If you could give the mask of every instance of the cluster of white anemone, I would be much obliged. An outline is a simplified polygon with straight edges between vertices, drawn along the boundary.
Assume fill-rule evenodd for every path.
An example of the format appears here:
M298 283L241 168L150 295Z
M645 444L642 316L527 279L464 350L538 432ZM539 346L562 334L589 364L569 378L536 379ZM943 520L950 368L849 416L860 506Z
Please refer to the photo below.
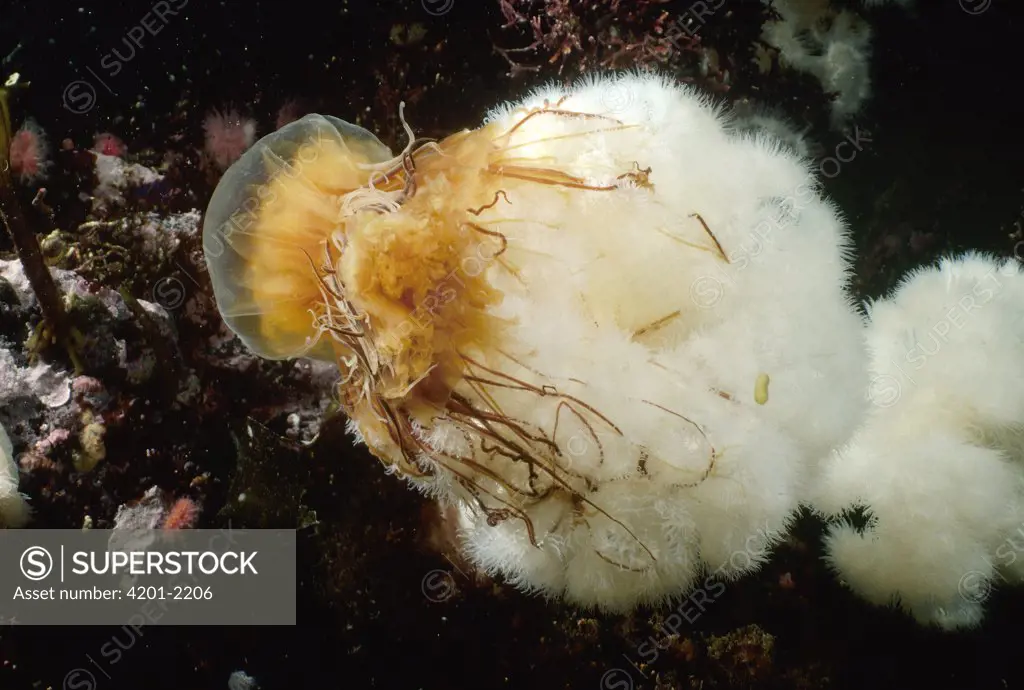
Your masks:
M592 497L608 514L573 522L549 506L533 508L541 538L536 546L514 520L492 526L472 504L461 504L466 549L474 562L527 588L612 610L674 598L697 586L707 574L729 578L756 567L800 503L836 519L855 507L867 511L869 526L859 531L840 518L827 535L827 559L844 582L873 603L898 605L921 621L949 628L977 624L992 586L1019 580L1024 571L1019 530L1024 524L1024 371L1017 365L1024 340L1024 283L1017 263L970 254L909 275L895 294L859 310L849 300L847 231L838 211L819 195L808 164L771 136L736 132L729 118L689 90L644 77L587 82L571 90L549 89L489 115L511 124L546 101L577 112L607 114L640 127L628 137L589 141L556 157L597 183L603 172L633 161L652 168L650 193L537 211L541 217L580 230L570 239L545 237L537 251L572 259L572 270L538 271L534 288L503 308L520 326L515 335L534 368L587 382L585 390L629 430L621 446L598 457L584 442L571 449L575 468L596 477ZM701 234L694 219L705 220L729 260L691 248ZM653 334L636 337L638 329L678 311L676 317ZM646 471L636 470L637 448L645 450ZM552 409L530 403L537 422ZM766 399L757 399L757 381L767 382ZM543 137L526 124L522 138ZM624 462L608 468L611 452Z

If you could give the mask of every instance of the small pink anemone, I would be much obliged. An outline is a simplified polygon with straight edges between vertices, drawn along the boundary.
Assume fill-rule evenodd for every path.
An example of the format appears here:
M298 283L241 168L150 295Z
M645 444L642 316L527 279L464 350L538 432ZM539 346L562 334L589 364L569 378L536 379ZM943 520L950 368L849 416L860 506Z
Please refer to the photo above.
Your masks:
M45 177L50 164L48 160L49 148L45 133L32 119L25 121L13 136L10 143L9 160L11 171L18 176L23 183L28 184L39 180Z

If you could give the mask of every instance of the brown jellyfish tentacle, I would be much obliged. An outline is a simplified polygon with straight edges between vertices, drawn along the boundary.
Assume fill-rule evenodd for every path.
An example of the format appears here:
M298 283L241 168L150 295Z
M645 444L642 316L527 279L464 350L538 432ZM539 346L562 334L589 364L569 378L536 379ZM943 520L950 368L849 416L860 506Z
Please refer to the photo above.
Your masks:
M562 399L556 407L555 420L551 435L552 439L556 439L562 409L566 409L574 415L582 425L586 427L597 448L599 457L598 465L603 466L605 458L603 445L600 440L593 426L582 414L566 401Z
M694 484L684 486L694 486L698 485L707 479L711 474L714 468L718 455L714 445L702 427L697 423L689 418L662 405L645 400L640 401L681 419L693 426L708 444L710 451L710 456L707 467L702 474L700 479Z
M626 179L631 181L639 188L654 190L654 185L650 182L649 177L652 172L652 168L650 166L646 168L641 168L638 162L634 161L635 169L631 171L618 176L616 179Z
M467 212L475 216L479 216L484 210L488 210L496 206L500 198L504 199L505 203L511 205L506 191L502 189L497 189L491 202L475 209L467 209Z
M535 168L524 166L495 166L491 165L482 172L499 177L515 179L542 184L589 191L613 191L619 189L619 185L589 185L583 179L558 170L545 168Z
M576 132L571 132L555 135L551 135L532 140L519 142L502 147L502 160L507 160L504 155L507 152L539 144L548 144L558 141L564 141L579 138L583 138L597 134L604 134L638 129L639 125L618 124L614 126L597 128Z
M621 126L626 126L623 122L615 118L605 115L580 112L560 109L557 107L546 107L536 108L527 113L524 117L505 132L495 137L494 141L506 140L527 122L535 117L542 115L552 115L571 118L590 119L609 121Z
M731 262L719 241L703 218L699 213L693 213L689 215L698 220L705 231L714 243L720 256L727 264L731 264Z
M476 223L466 221L462 223L462 227L468 227L474 231L487 236L499 238L501 245L500 249L493 255L489 258L495 259L505 253L508 247L508 239L503 233L496 231L489 230Z
M657 560L653 553L624 523L569 485L554 468L543 462L538 462L530 452L514 441L506 438L496 431L491 424L498 424L506 427L522 440L532 438L536 442L541 442L551 450L560 453L557 443L546 438L540 439L531 437L512 420L495 414L487 414L477 409L467 400L459 395L459 402L467 408L463 412L478 423L474 426L478 434L486 435L522 454L523 461L528 463L533 462L548 474L572 496L578 496L581 501L624 529L648 554L653 560ZM556 395L578 403L610 426L621 435L621 430L603 415L590 405L571 396L559 393L552 387L536 387L502 373L494 371L464 355L464 359L483 369L502 377L507 377L521 385L517 386L501 382L496 383L503 387L522 390L543 396Z
M642 573L647 571L654 565L652 564L637 568L638 567L632 567L614 560L602 553L595 547L593 550L598 557L610 564L620 569L638 573Z
M631 338L635 340L661 328L682 314L681 310L676 310L671 313L652 322L634 331Z
M622 430L609 419L586 402L571 395L560 393L551 385L538 387L512 376L486 366L465 355L461 355L465 361L487 372L518 385L521 389L526 390L542 395L555 395L576 403L585 408L600 419L618 434L622 435ZM527 369L536 374L541 375L533 369ZM509 387L518 387L510 385Z

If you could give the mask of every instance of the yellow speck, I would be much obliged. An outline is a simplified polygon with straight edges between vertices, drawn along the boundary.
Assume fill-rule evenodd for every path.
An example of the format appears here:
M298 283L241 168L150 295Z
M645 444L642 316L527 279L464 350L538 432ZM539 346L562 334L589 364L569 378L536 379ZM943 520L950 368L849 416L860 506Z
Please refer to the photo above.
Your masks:
M754 394L755 403L762 405L766 403L768 399L769 376L765 372L758 375L755 383Z

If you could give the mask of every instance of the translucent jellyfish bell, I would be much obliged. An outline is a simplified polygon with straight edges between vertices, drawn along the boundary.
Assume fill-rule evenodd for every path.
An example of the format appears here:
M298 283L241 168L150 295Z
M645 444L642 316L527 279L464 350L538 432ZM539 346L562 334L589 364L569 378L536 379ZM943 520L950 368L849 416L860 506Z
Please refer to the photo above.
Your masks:
M226 323L254 353L266 358L281 359L303 356L333 359L329 341L318 342L313 313L317 303L324 300L315 272L323 264L324 246L340 227L338 197L369 182L369 165L392 159L392 152L369 131L334 117L310 114L261 139L225 172L208 205L203 228L203 246L217 305Z

